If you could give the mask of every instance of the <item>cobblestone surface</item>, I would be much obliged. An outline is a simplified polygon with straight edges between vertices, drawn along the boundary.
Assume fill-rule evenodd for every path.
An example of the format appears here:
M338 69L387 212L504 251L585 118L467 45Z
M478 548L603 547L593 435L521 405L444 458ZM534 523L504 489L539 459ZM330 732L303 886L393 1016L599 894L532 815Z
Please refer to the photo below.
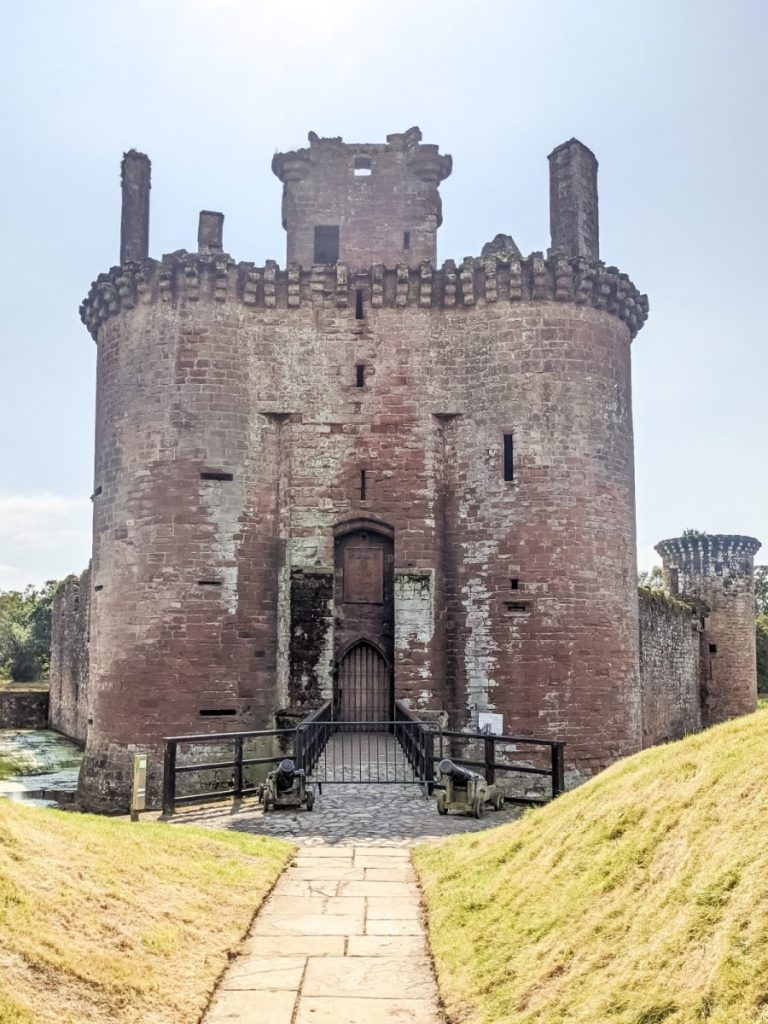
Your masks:
M498 813L488 808L482 820L451 811L447 816L438 816L434 797L426 798L418 784L324 784L311 813L304 810L276 810L266 814L255 800L243 802L239 807L228 804L182 810L172 820L172 824L195 824L286 838L305 846L340 844L360 846L408 846L458 833L477 831L511 821L519 817L524 809L521 805L508 804Z

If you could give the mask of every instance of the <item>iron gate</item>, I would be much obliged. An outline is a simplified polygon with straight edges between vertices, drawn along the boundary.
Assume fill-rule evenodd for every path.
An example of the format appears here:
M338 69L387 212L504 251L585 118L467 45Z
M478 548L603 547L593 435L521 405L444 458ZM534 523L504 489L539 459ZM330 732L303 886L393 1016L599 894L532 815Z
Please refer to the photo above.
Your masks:
M392 717L392 678L391 667L377 648L367 640L359 640L345 653L338 666L336 693L336 718L339 723L344 722L346 730L363 731L373 723L382 727L389 725Z

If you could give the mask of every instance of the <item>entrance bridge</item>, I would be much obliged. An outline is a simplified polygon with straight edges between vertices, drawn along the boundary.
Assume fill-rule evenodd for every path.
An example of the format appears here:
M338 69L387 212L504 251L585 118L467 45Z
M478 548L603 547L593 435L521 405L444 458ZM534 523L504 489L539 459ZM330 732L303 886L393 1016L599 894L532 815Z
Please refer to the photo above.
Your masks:
M486 781L499 785L510 803L541 803L560 794L564 788L563 743L558 741L446 730L417 719L400 701L394 701L394 716L387 720L362 719L341 721L334 717L333 704L328 701L293 728L168 737L166 741L163 788L163 814L168 818L181 807L233 799L238 806L248 797L257 797L268 771L285 758L291 758L322 794L324 786L418 786L426 797L437 787L436 764L445 757L485 775Z

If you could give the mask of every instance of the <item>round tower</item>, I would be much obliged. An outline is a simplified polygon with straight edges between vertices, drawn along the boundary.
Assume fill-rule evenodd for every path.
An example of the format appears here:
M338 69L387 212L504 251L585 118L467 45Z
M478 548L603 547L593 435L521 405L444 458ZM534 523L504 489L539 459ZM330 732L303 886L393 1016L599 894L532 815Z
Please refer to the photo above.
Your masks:
M558 147L550 162L552 249L523 257L511 237L501 234L476 257L434 264L435 232L440 221L439 184L451 162L412 130L373 147L310 137L310 148L274 158L282 181L291 263L236 263L223 251L221 214L202 212L198 252L147 257L149 161L132 152L124 179L124 263L97 278L80 312L98 347L89 727L79 796L86 808L125 808L133 751L148 751L150 799L159 789L163 736L270 727L282 711L300 717L328 698L341 716L371 706L381 718L401 699L416 713L447 712L454 726L477 730L486 711L502 716L505 733L563 740L574 776L588 775L641 746L630 366L630 342L647 317L647 302L625 274L598 261L596 159L577 139ZM314 248L333 226L339 251Z
M692 534L662 541L654 547L662 559L665 583L670 593L703 602L705 617L704 655L702 670L702 720L704 725L711 725L755 710L757 695L755 625L754 556L762 545L755 538L737 535Z

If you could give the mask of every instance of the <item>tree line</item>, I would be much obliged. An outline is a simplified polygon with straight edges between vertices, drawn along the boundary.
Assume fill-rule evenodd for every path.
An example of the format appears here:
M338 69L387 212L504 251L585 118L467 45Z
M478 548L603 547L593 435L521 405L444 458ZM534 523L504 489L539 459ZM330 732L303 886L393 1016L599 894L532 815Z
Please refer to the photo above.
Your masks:
M0 591L0 677L19 682L29 682L46 678L50 664L52 606L55 595L62 582L48 580L40 589L29 586L23 591ZM768 692L768 565L755 566L756 632L758 688L761 692ZM661 569L657 566L638 575L640 584L651 589L663 589Z

